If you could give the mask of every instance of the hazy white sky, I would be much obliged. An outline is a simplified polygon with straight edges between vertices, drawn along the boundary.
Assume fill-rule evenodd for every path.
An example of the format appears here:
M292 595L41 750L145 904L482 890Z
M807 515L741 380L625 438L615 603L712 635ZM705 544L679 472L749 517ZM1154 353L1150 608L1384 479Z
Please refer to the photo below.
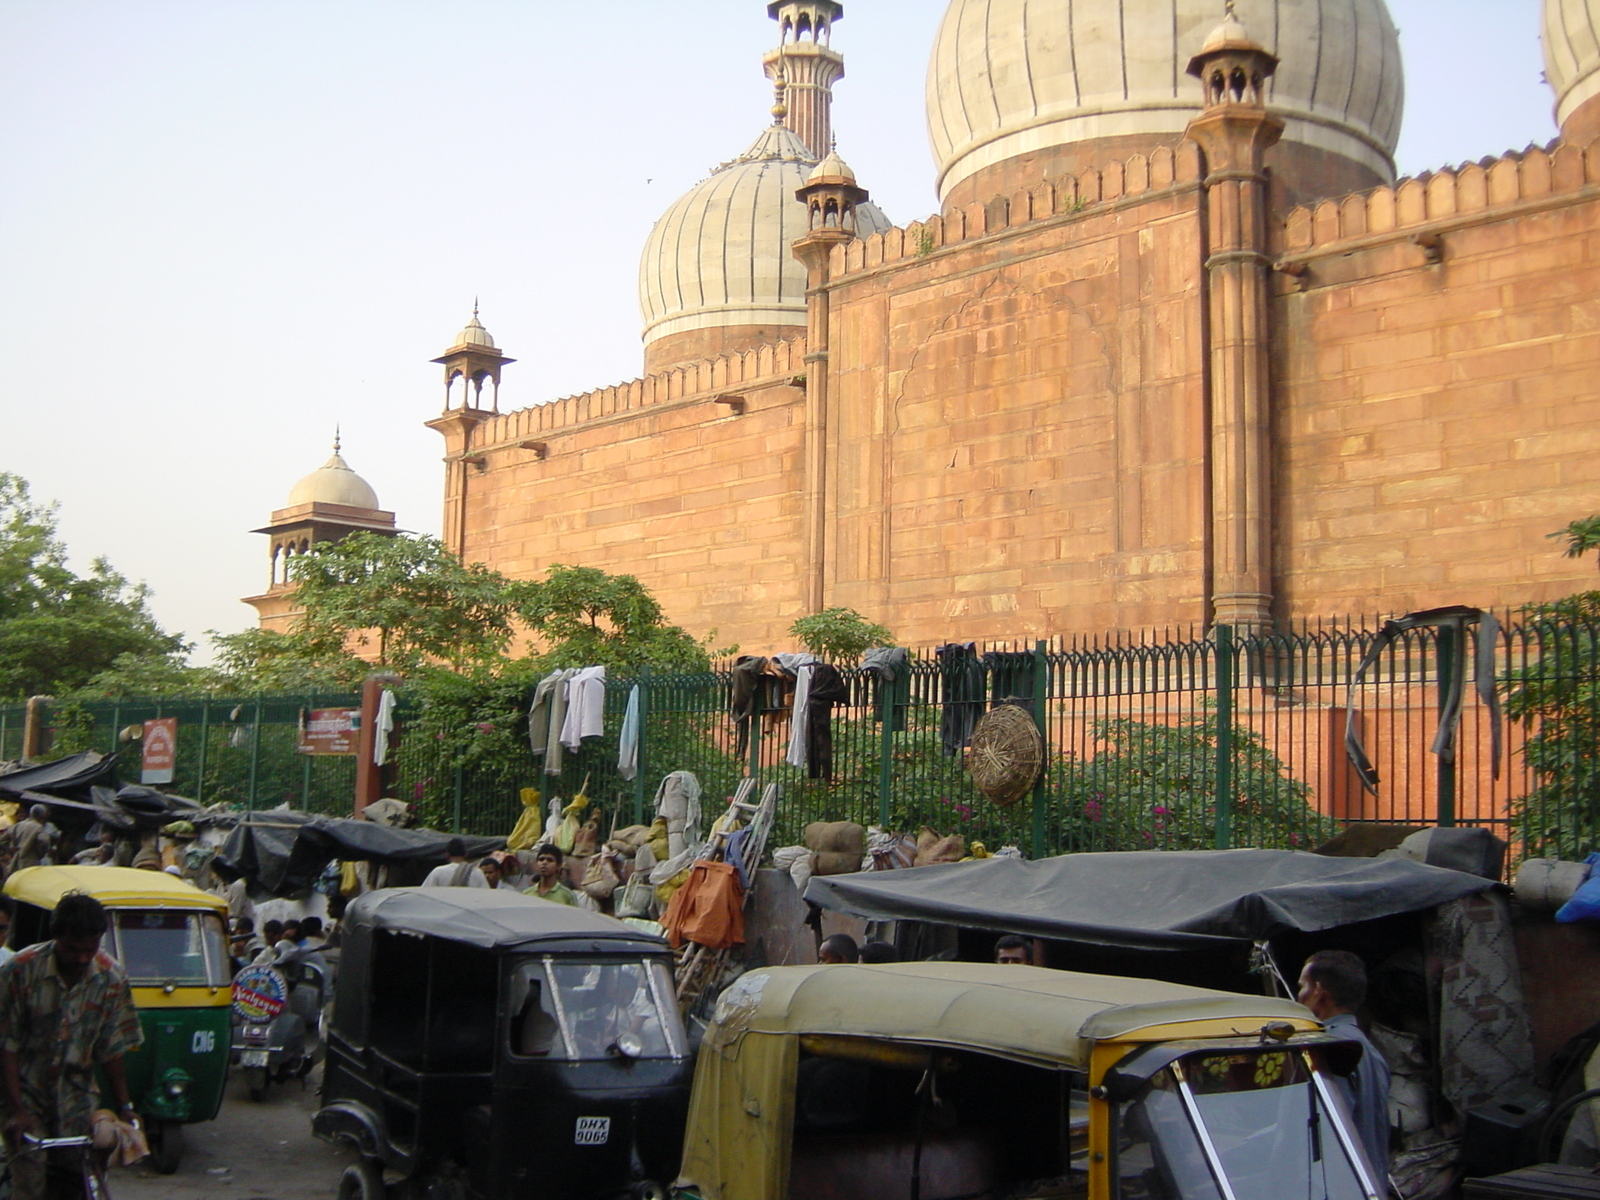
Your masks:
M263 526L297 479L326 459L335 423L343 424L345 456L408 530L437 532L442 490L439 437L421 424L440 410L443 383L430 359L445 350L480 296L483 322L517 363L506 370L501 407L521 407L633 377L639 370L636 257L654 220L678 195L760 133L772 98L759 58L777 39L761 0L0 0L0 302L0 468L24 475L40 499L59 500L62 531L80 567L97 554L152 586L158 618L194 639L251 625L255 613L237 600L268 585ZM1388 0L1404 40L1408 96L1399 167L1408 174L1550 139L1555 132L1538 46L1538 0ZM849 71L834 93L839 147L889 216L902 225L936 209L922 107L923 75L942 0L852 0L833 40Z

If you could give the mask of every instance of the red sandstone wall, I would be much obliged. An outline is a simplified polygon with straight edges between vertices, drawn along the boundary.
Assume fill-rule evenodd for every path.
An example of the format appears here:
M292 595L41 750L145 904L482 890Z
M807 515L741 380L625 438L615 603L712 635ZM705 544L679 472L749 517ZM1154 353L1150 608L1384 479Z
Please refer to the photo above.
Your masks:
M1564 146L1440 174L1290 214L1283 231L1283 258L1305 274L1279 277L1277 381L1281 440L1278 523L1280 591L1288 613L1401 612L1452 602L1497 607L1550 599L1596 584L1593 565L1566 559L1545 535L1600 506L1600 156ZM1437 238L1437 263L1430 264L1426 244Z

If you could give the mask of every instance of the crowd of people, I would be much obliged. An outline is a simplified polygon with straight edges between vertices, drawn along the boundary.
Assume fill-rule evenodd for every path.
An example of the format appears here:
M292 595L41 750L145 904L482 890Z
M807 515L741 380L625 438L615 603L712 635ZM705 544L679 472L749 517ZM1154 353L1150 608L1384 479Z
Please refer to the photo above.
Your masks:
M566 856L558 846L548 843L540 845L524 857L513 851L494 852L475 863L469 859L463 838L452 838L446 848L447 861L429 872L421 884L425 887L464 887L513 890L551 902L574 907L593 908L593 902L579 890L571 887L561 878Z

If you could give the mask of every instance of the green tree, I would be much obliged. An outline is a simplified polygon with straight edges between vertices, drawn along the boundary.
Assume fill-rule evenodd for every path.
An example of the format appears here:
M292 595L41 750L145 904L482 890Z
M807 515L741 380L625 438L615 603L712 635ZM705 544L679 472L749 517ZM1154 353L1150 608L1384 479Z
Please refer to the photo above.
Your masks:
M868 621L862 614L848 607L831 607L817 613L797 619L788 631L799 640L811 654L839 665L855 665L867 648L895 646L892 632L885 627Z
M426 662L444 662L458 668L499 657L511 642L514 597L512 581L481 564L463 564L436 537L403 535L388 537L364 531L335 542L320 543L291 562L290 575L296 601L303 614L294 635L301 642L289 654L310 662L338 663L347 649L356 646L375 650L373 661L378 668L405 670Z
M596 664L629 671L645 667L678 671L708 670L712 658L731 654L737 647L710 649L714 632L701 642L683 628L668 623L659 602L635 576L610 574L594 568L552 564L543 579L516 585L517 613L548 647L539 661L548 669Z
M70 692L85 686L120 662L124 671L136 662L180 668L189 645L161 629L148 607L148 588L130 582L102 558L94 560L88 574L81 577L67 565L67 552L57 533L56 506L34 502L26 481L17 475L0 472L0 697L18 698L33 694Z

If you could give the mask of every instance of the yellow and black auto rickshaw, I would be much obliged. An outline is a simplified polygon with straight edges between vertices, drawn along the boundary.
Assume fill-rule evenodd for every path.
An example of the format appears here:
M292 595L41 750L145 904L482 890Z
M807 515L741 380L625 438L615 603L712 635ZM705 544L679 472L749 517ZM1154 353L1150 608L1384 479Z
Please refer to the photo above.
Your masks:
M226 905L222 900L166 873L105 866L43 866L18 871L5 883L5 891L18 903L11 943L16 949L49 939L49 915L64 894L76 891L94 896L108 911L109 929L101 945L128 974L144 1037L143 1046L126 1059L129 1091L146 1127L154 1165L165 1174L175 1170L181 1157L183 1124L214 1119L222 1102L230 1054L231 975L225 928Z
M1351 1071L1360 1047L1327 1035L1305 1009L1293 1002L1143 980L994 964L929 963L768 968L742 975L720 998L699 1054L677 1195L682 1200L919 1200L1085 1197L1094 1200L1377 1200L1385 1194L1362 1154L1336 1076Z

